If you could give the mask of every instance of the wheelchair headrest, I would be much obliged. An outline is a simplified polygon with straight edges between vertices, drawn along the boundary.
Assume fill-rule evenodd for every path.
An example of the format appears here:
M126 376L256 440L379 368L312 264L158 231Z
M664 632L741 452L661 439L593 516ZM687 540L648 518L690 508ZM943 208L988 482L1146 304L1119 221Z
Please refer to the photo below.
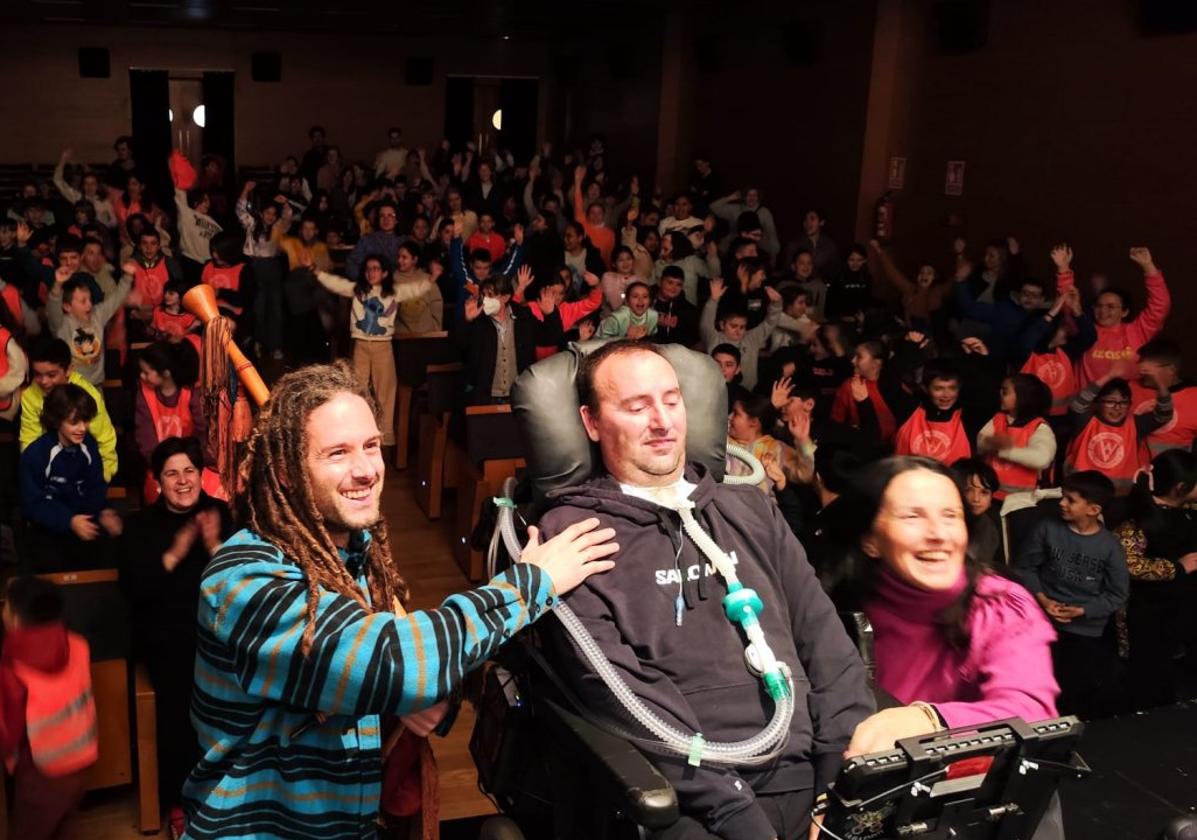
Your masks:
M512 390L512 405L524 442L525 459L536 505L540 505L549 491L580 484L602 468L598 446L591 442L582 423L576 377L583 357L607 343L601 340L582 343L571 343L568 348L530 367L519 376ZM726 386L718 366L709 356L675 344L657 345L676 371L687 413L686 453L688 461L701 463L709 469L717 482L723 478L727 427Z

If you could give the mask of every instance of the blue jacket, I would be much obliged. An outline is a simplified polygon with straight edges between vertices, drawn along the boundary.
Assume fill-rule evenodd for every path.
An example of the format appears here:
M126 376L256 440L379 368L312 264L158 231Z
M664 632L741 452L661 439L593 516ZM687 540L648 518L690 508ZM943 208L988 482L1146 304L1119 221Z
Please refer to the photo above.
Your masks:
M1022 339L1023 334L1038 322L1042 322L1046 310L1028 311L1009 297L992 304L978 301L969 282L956 282L955 295L958 309L965 317L991 325L993 334L985 341L995 361L1004 364L1018 360L1019 347L1026 343Z
M359 279L366 258L370 256L381 256L391 268L395 267L399 247L406 238L394 232L388 232L379 230L367 234L361 237L346 261L346 275L351 279L355 280Z
M95 440L89 433L80 446L63 447L56 432L48 432L32 443L21 455L19 474L21 509L26 519L50 530L64 533L69 532L71 518L78 514L98 515L106 505L107 484L103 476L103 463Z
M519 629L546 613L557 597L547 573L520 562L481 588L449 596L439 608L398 615L366 612L356 601L320 588L315 638L308 658L300 650L310 590L301 568L250 530L241 530L224 543L205 570L200 597L192 717L204 754L183 790L189 840L273 840L277 838L318 837L322 840L360 840L375 837L382 782L382 714L402 715L428 707L451 694L466 673L480 665ZM341 558L364 592L367 588L363 568L369 535L362 531Z

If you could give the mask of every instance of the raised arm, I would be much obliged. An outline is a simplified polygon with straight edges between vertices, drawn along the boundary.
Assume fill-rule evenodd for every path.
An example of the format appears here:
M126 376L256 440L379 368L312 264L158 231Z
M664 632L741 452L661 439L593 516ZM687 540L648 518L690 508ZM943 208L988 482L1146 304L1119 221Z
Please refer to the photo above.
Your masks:
M354 297L356 284L353 280L325 271L315 271L316 280L326 289L330 292L341 297L350 298Z
M1150 251L1143 246L1130 249L1130 257L1143 271L1147 300L1144 308L1131 323L1131 328L1138 333L1136 349L1157 335L1163 328L1171 308L1170 294L1163 275L1154 263Z
M57 164L53 174L53 183L63 197L67 200L73 203L79 201L81 197L81 193L69 185L66 181L64 175L65 165L71 159L72 150L68 148L63 151Z
M249 207L249 198L256 186L256 182L250 180L245 183L235 206L235 213L240 224L247 231L252 230L254 223L254 219Z
M884 277L902 293L906 295L915 291L915 286L898 268L890 256L885 250L877 238L869 241L869 248L872 254L876 257L877 263L881 269L880 274Z

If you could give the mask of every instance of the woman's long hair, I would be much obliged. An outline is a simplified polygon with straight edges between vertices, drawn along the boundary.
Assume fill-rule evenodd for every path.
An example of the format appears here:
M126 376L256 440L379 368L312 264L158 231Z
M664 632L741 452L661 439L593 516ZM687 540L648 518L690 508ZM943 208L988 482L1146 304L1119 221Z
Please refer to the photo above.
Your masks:
M1166 517L1154 500L1155 496L1188 495L1197 485L1197 457L1185 450L1171 449L1161 453L1153 459L1149 468L1138 475L1133 489L1126 499L1124 519L1133 520L1147 538L1149 550L1154 538L1162 537L1168 525Z
M838 608L859 610L871 599L877 587L883 561L867 556L861 546L861 541L872 533L888 487L899 475L916 470L925 470L948 478L957 489L963 505L963 489L958 475L939 462L922 456L894 456L863 465L853 476L852 488L840 499L845 506L843 519L853 531L840 536L851 545L844 568L831 585L831 595ZM964 565L967 582L959 597L943 610L937 618L949 643L956 648L965 648L969 642L967 622L977 591L977 582L983 574L992 571L988 564L966 552Z

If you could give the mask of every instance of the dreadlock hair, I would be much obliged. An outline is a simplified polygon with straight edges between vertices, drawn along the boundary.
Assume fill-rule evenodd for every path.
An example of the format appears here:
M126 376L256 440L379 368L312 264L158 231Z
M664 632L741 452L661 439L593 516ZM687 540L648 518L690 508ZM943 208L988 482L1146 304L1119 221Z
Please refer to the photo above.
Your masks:
M277 381L254 426L240 470L236 503L237 512L254 532L277 548L301 568L308 585L307 613L301 648L305 657L310 654L315 634L316 613L321 589L352 599L368 612L391 612L406 601L409 589L393 563L385 521L381 519L370 528L371 537L365 569L369 597L345 567L316 503L306 464L307 452L306 422L312 412L342 392L359 396L377 411L367 390L344 362L329 365L313 365L284 375Z

